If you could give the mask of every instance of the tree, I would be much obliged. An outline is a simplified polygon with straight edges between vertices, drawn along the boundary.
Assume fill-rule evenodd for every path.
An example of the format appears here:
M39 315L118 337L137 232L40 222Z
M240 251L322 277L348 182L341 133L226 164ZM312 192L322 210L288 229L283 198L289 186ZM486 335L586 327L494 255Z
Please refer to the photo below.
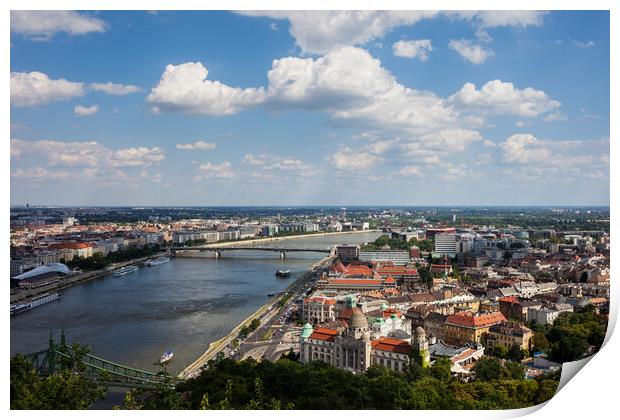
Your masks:
M519 363L509 361L504 364L506 378L515 379L523 379L525 376L525 367Z
M424 285L428 287L432 286L433 280L433 276L430 272L426 267L421 267L418 271L418 273L420 277L420 282Z
M557 342L553 343L551 347L550 356L551 359L559 363L574 361L583 358L589 347L586 339L573 334L562 335Z
M476 380L467 384L444 378L450 360L438 360L432 369L423 369L414 363L411 367L418 367L416 371L397 372L382 366L372 365L366 372L355 374L321 362L302 364L283 359L276 362L247 360L240 362L228 359L210 361L200 375L177 385L175 390L193 409L278 409L282 408L313 409L492 409L527 407L550 398L557 386L557 380L549 377L539 381L524 379L522 367L518 364L491 358L483 358L479 363ZM488 369L496 374L488 376L488 381L482 380L484 363Z
M538 332L533 334L531 341L532 351L535 352L545 352L543 353L549 352L550 344L545 335Z
M512 345L508 351L507 358L513 361L517 361L517 362L528 356L527 355L526 352L517 344L516 343Z
M128 409L156 410L169 409L177 410L190 408L190 403L183 398L182 394L177 392L172 384L171 377L164 368L160 373L164 378L163 382L158 384L154 390L138 389L133 389L126 394L123 408ZM201 407L204 402L204 394L201 402ZM208 406L208 394L206 397L206 403Z
M517 363L500 360L494 357L485 356L477 362L473 369L476 380L485 381L508 379L523 379L525 376L525 367Z
M255 331L261 324L259 319L253 319L250 324L250 326L249 326L252 331Z
M443 381L448 381L452 378L451 372L452 364L450 359L443 357L439 357L435 362L430 369L432 376L437 379Z
M500 344L491 347L489 354L498 358L504 359L508 358L508 349L504 346Z
M476 380L484 381L497 380L501 378L502 376L503 367L499 360L493 357L486 356L480 359L476 364L473 369L475 376Z
M92 380L81 374L81 361L74 360L68 363L61 364L60 369L55 373L46 377L39 376L30 362L19 354L11 358L10 399L11 409L47 410L56 409L87 409L96 401L104 398L106 389L96 385Z
M536 404L540 404L545 402L551 399L554 395L557 390L558 385L558 381L546 379L539 382L538 390L537 390L534 402Z
M375 364L376 365L372 365L367 369L366 373L366 376L371 379L382 376L393 376L394 371L386 367L386 366Z

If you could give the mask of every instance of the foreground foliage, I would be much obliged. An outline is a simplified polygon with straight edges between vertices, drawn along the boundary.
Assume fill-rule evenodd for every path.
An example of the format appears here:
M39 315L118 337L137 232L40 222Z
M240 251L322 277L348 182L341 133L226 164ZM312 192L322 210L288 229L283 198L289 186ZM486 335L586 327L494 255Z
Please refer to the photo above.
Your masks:
M84 347L82 351L77 352L75 360L71 360L60 363L60 369L55 373L45 377L39 376L30 362L21 355L17 355L11 358L10 373L10 409L26 409L30 410L47 409L87 409L96 401L105 398L105 389L97 386L94 382L80 374L83 368L80 355L88 350ZM73 349L77 349L76 344Z
M451 409L502 409L528 407L547 401L555 392L558 382L554 379L533 380L523 379L522 372L512 366L499 369L500 374L495 376L487 371L494 366L493 358L489 358L485 375L492 379L462 383L449 376L449 363L438 363L430 369L423 369L416 365L406 373L397 373L381 366L373 366L365 373L356 375L320 362L304 365L285 359L275 362L246 360L241 362L225 359L210 363L208 368L199 376L180 385L166 396L156 393L149 396L142 393L140 407L133 408L166 409L173 408L209 409ZM177 393L172 407L167 405L173 393Z
M535 351L541 351L548 352L550 360L560 363L569 362L581 359L587 355L597 352L603 344L607 327L607 319L595 315L593 307L587 307L584 312L572 313L561 313L552 326L534 324L530 325L535 332L533 346Z

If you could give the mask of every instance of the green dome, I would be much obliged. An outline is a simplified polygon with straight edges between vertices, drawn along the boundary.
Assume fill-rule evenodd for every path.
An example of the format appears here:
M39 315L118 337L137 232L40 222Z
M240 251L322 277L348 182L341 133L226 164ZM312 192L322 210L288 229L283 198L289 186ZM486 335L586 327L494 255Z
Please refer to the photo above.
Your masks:
M394 319L398 318L397 317L396 314L392 313L394 314L391 314L391 318Z
M307 338L313 333L313 329L311 325L308 323L306 323L303 327L301 334L301 338Z
M381 310L386 310L388 307L388 305L384 302L381 306Z

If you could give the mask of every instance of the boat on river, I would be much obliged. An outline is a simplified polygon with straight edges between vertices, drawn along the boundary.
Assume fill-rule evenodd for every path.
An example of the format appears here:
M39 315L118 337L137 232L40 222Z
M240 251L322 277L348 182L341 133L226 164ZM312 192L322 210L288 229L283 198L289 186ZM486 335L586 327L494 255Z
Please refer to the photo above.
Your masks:
M164 352L160 358L159 363L163 365L170 361L173 358L174 354L171 350L167 350L169 351Z
M12 316L29 310L37 307L60 299L59 293L55 292L53 293L47 293L40 296L29 301L24 303L12 304L10 307L10 315Z
M139 267L135 265L130 265L121 268L112 272L113 276L117 277L125 275L139 270Z
M146 266L157 266L168 262L171 260L167 257L158 257L158 258L147 260L145 263Z
M274 274L278 277L285 278L290 277L291 273L291 270L277 270Z

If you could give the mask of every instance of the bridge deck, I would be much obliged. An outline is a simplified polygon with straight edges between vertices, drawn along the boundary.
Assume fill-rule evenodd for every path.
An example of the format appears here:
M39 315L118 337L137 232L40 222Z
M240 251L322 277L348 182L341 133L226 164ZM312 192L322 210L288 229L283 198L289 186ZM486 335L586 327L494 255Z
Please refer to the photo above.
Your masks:
M260 251L283 252L309 252L324 253L328 254L331 253L331 249L311 249L289 248L280 248L258 247L171 247L170 250L175 251L191 250L196 251L213 251L211 252L219 251L219 252L227 250L234 251Z

